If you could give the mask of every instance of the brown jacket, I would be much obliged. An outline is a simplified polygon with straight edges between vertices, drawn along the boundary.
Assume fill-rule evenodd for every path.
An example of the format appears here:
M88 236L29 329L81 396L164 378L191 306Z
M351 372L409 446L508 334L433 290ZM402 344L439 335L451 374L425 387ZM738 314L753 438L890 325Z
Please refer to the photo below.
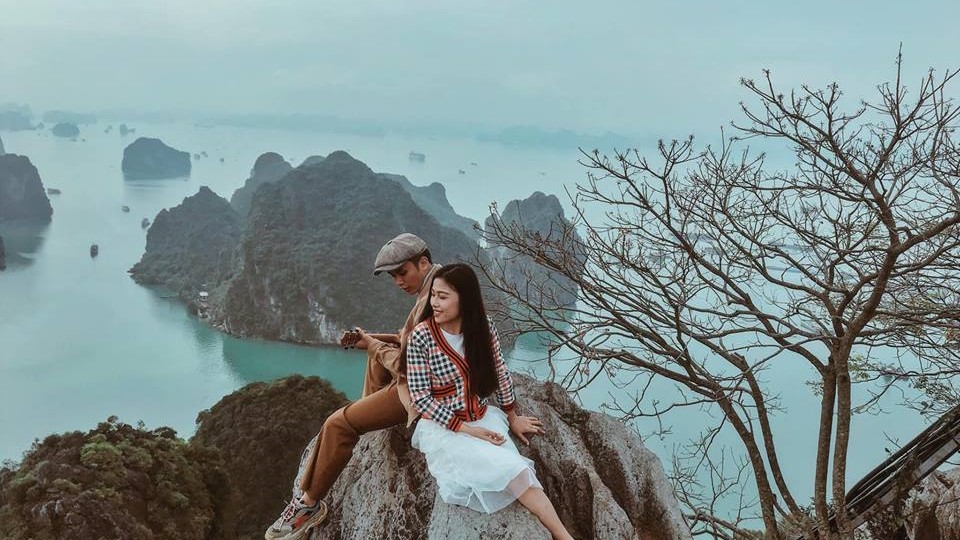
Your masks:
M413 405L407 383L405 370L401 363L401 352L405 349L409 335L416 326L423 311L429 300L431 284L434 276L441 265L435 263L423 280L417 293L417 298L403 326L398 332L400 340L400 345L373 340L368 347L368 367L382 366L390 374L391 384L396 383L398 387L398 395L403 406L408 412L408 426L414 421L419 414ZM371 377L371 369L367 369L362 397L365 397L380 389L383 383L378 383L376 379Z

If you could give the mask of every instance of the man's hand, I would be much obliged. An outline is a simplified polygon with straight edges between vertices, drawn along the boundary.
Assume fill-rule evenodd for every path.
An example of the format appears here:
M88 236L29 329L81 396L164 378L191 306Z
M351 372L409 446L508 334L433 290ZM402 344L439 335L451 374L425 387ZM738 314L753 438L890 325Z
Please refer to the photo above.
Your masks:
M366 350L370 343L370 336L358 327L352 330L346 331L343 333L340 339L340 345L346 348L356 348Z
M537 434L541 435L545 433L541 422L538 418L530 416L524 416L514 415L509 418L509 427L511 432L526 445L530 445L526 435L528 434Z
M459 431L488 442L498 446L503 444L506 441L504 436L494 431L488 429L463 425Z
M344 331L340 339L340 345L346 349L352 348L356 348L365 350L369 348L372 343L376 341L380 341L389 344L400 345L400 336L397 334L374 334L368 333L358 327L351 330Z

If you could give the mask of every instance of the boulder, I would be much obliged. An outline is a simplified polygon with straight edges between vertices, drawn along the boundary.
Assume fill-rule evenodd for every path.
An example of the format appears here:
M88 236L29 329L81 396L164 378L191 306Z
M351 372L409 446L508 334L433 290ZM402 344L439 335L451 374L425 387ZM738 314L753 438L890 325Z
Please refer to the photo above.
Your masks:
M926 478L918 487L913 490L906 504L907 528L911 538L915 540L960 540L960 467L944 471L936 471Z
M538 477L567 528L575 538L667 540L692 538L659 458L645 447L634 431L611 417L579 408L560 386L514 374L520 414L538 416L544 423L546 434L532 438L530 446L519 444L522 454L535 461ZM354 452L354 457L328 495L330 518L313 534L315 539L335 540L388 539L470 539L483 538L550 539L548 532L530 512L517 503L489 516L445 503L436 494L436 485L421 453L410 446L410 431L402 426L364 435ZM290 496L299 496L296 480Z

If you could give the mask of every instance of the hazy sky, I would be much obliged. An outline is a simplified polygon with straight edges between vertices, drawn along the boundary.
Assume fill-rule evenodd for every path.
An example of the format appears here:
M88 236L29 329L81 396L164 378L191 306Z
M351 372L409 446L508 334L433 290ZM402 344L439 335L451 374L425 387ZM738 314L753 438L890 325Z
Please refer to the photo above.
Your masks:
M877 83L892 77L897 44L903 41L907 73L912 81L927 68L960 68L960 4L953 2L694 2L477 0L393 1L247 0L0 0L0 101L29 102L37 113L57 108L85 111L112 108L252 113L314 113L364 119L486 127L521 125L671 136L713 129L738 115L738 102L747 96L738 85L739 76L755 77L766 66L785 84L840 82L849 97L863 97Z

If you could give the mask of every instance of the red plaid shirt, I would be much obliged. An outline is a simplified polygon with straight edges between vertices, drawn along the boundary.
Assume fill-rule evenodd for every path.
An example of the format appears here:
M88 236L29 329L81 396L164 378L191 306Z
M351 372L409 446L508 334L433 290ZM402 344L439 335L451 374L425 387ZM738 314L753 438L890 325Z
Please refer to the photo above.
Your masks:
M439 327L431 318L415 327L409 337L406 360L407 379L413 403L421 416L439 423L454 431L458 431L462 423L478 420L484 416L487 406L487 398L480 398L474 394L468 395L470 371L468 363L461 354L448 343ZM492 350L498 382L498 387L495 393L498 404L502 410L509 411L515 408L515 395L510 374L502 358L498 335L494 325L489 321L492 343Z

